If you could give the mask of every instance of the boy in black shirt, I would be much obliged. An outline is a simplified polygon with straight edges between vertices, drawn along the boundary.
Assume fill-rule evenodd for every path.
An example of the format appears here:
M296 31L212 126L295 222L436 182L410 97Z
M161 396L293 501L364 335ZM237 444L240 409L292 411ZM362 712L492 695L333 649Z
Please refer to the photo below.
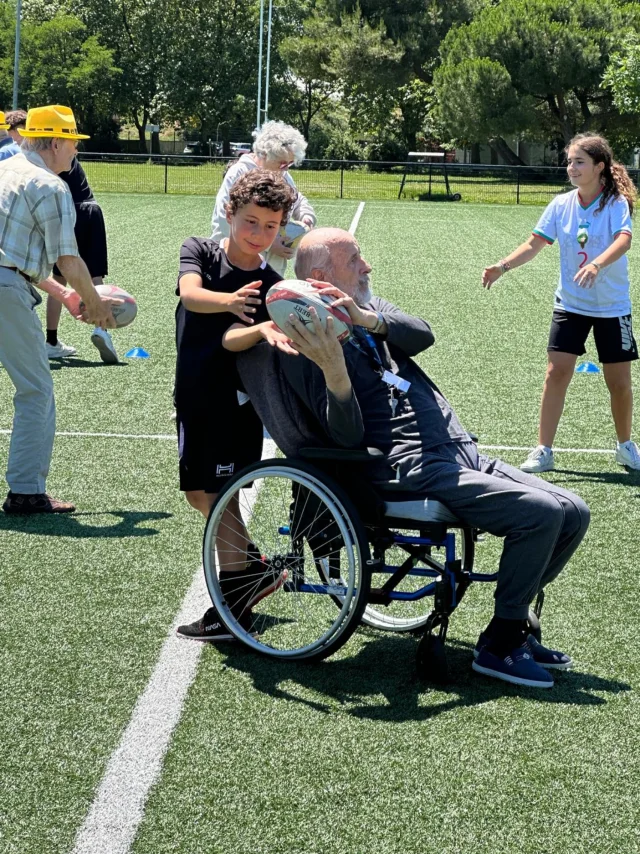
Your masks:
M287 218L295 196L283 178L275 173L253 171L240 178L232 187L227 209L230 235L219 244L207 238L188 238L181 247L177 295L181 298L175 313L177 354L175 395L180 467L180 485L189 503L207 518L218 492L229 477L261 458L263 427L250 402L239 390L234 351L247 349L263 339L291 354L288 339L269 319L264 300L268 289L283 278L265 262L260 254L268 250ZM250 543L236 502L220 521L226 528L227 551L220 553L220 580L228 586L227 598L235 595L241 613L276 588L282 579L265 576L249 598L241 598L247 564L260 559ZM198 622L177 628L179 637L212 641L231 639L212 606Z

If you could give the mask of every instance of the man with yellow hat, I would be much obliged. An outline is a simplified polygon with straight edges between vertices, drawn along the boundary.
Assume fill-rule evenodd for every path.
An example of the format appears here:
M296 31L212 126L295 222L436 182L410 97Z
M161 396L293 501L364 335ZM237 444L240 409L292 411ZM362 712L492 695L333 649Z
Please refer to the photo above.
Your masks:
M20 146L14 141L9 133L10 125L6 122L5 112L0 111L0 161L12 156L20 152Z
M102 300L94 288L87 267L79 256L74 231L75 211L70 191L57 174L69 169L76 152L77 140L89 138L78 133L73 113L68 107L55 105L29 109L20 152L0 163L0 361L15 387L13 428L6 477L10 489L2 509L7 513L57 513L74 511L74 504L54 499L45 492L55 433L55 405L52 381L41 324L34 309L42 300L33 286L49 278L54 262L85 304L83 319L102 328L115 327L110 301Z

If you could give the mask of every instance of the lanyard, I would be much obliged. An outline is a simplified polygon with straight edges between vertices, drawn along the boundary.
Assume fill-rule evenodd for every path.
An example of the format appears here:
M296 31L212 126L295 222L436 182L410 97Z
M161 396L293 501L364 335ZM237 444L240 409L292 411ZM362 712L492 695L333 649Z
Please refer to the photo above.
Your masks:
M350 343L368 358L374 369L381 377L385 369L374 339L372 335L364 327L354 326L354 333L350 339Z
M354 333L350 339L350 343L354 346L368 358L373 368L387 386L389 394L389 401L393 417L396 411L400 397L409 390L411 383L390 371L385 369L374 339L370 333L362 327L354 327ZM361 342L363 338L365 347Z

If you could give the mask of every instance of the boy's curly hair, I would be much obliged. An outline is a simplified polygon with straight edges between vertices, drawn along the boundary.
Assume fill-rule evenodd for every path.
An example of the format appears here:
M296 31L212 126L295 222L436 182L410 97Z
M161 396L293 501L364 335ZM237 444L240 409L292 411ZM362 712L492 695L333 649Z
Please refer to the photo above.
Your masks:
M296 193L279 173L257 170L253 170L239 178L231 187L227 206L227 210L233 217L241 207L251 203L275 211L283 211L282 225L286 223L292 208L296 200Z

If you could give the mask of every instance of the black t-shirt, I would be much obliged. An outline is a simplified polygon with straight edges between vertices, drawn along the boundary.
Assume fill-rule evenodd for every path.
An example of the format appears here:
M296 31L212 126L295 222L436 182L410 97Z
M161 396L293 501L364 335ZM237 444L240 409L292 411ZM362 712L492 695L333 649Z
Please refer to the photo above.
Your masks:
M72 163L70 170L60 173L59 177L63 179L67 184L71 193L75 206L85 202L96 202L84 171L76 156Z
M191 398L196 394L203 394L210 383L217 389L235 389L240 386L235 369L235 354L223 349L222 338L232 324L243 322L232 312L201 313L189 311L180 301L176 309L176 338L177 354L176 377L176 400L180 405L182 396L185 392ZM265 262L258 268L249 271L240 269L230 263L224 250L217 242L207 238L190 237L183 243L180 253L180 266L176 295L179 296L179 283L182 276L188 273L195 273L201 276L204 289L231 294L254 281L261 281L259 288L262 301L256 308L253 325L269 320L265 304L266 293L272 285L283 278Z

